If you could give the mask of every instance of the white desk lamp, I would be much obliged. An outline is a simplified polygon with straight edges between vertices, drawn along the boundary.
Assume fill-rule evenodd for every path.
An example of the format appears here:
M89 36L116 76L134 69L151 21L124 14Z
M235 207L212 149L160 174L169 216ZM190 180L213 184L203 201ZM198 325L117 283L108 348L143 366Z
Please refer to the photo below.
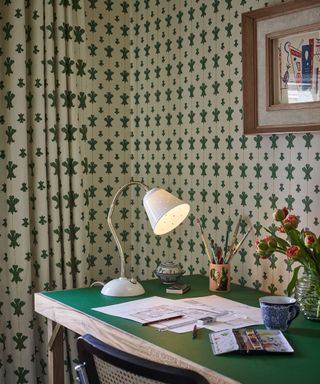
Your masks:
M154 233L158 235L166 234L178 226L187 216L190 210L190 206L163 189L159 188L154 188L150 190L144 183L137 181L133 181L126 184L117 191L112 201L108 215L107 221L117 246L120 256L121 265L120 278L112 280L105 284L101 291L102 295L124 297L142 295L145 291L141 284L134 279L127 279L125 276L125 260L122 248L112 223L112 215L116 204L121 193L130 186L135 185L139 185L144 189L145 193L143 200L143 204Z

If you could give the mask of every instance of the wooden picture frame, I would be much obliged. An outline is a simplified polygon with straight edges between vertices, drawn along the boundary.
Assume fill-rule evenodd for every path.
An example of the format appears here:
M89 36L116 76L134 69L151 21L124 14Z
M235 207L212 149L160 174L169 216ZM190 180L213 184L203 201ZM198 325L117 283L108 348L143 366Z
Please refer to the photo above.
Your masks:
M243 110L244 134L280 133L285 132L320 131L320 100L318 96L320 85L320 47L316 46L312 57L318 68L317 74L319 83L312 81L312 87L319 86L313 100L298 99L295 94L295 101L284 102L278 100L284 77L280 70L276 71L277 67L281 68L278 61L275 42L286 37L299 39L304 38L308 39L308 33L318 36L320 24L320 0L296 0L248 12L242 14L242 51L243 73Z

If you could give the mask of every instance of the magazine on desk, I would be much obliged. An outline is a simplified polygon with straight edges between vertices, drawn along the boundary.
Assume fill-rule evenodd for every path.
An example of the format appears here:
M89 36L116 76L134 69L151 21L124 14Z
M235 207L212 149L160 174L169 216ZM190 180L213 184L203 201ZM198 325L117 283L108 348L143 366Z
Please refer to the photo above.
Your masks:
M244 328L240 329L228 329L216 332L212 332L209 336L213 352L216 355L232 352L237 352L245 354L277 353L291 353L295 352L280 330L255 329L249 328Z

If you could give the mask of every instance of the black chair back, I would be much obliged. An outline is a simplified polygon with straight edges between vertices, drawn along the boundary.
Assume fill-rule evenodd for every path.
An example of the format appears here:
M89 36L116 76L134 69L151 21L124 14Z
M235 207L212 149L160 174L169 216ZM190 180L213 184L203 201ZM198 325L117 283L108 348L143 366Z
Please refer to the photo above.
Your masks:
M78 380L81 384L153 384L157 383L180 384L209 384L207 380L199 374L191 370L183 368L179 368L154 362L131 354L120 350L104 343L89 334L78 338L77 345L80 363L76 368Z

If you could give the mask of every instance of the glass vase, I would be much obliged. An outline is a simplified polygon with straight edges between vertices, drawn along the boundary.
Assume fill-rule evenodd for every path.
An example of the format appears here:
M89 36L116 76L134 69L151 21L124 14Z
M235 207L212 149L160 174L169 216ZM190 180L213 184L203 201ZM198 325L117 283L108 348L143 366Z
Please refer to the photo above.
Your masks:
M295 296L298 303L301 311L306 319L311 320L320 321L320 279L312 274L309 270L305 270L304 274L298 280L295 287Z

